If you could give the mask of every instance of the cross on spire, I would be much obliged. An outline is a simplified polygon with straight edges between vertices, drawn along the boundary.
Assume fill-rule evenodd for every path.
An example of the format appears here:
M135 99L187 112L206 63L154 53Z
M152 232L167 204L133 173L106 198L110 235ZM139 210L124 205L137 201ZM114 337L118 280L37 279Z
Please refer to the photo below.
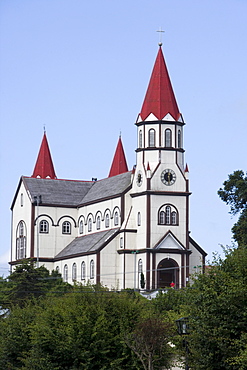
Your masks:
M159 32L160 33L160 37L159 46L162 46L162 33L163 33L166 31L162 30L161 26L160 29L155 32Z

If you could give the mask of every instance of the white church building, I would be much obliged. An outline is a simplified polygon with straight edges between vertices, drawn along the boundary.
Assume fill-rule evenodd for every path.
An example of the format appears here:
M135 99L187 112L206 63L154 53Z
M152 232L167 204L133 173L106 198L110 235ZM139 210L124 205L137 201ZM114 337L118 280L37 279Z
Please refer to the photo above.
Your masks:
M203 271L206 253L190 236L189 225L189 189L188 168L184 161L183 139L185 122L179 110L173 90L160 44L158 52L144 101L136 122L137 134L136 163L132 171L128 170L121 138L119 140L108 177L100 180L84 181L58 179L55 172L45 132L32 177L21 176L12 204L12 240L10 264L12 268L22 260L32 258L39 266L43 265L50 270L57 269L66 282L100 283L113 289L140 288L140 275L144 274L145 286L146 290L168 287L175 284L176 288L184 287L190 280L190 276L199 270Z

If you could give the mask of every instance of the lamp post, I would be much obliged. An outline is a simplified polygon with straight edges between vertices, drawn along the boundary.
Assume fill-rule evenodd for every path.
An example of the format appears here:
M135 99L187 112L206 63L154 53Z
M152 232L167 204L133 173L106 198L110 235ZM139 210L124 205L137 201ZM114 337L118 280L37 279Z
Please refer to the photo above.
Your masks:
M177 320L176 321L177 329L179 334L182 335L187 335L190 333L189 326L189 321L188 317L184 317ZM188 341L185 339L183 339L183 345L184 343L186 353L185 358L185 370L189 370L188 359L189 350L188 347Z

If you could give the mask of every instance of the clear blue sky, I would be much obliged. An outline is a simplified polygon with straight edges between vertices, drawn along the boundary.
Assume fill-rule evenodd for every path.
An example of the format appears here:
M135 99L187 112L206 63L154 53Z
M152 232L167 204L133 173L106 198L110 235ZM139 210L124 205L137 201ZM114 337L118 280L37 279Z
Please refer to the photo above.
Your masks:
M229 209L217 196L217 191L229 174L238 168L246 171L247 97L247 28L246 24L247 0L126 0L122 1L104 0L0 0L0 98L1 142L1 219L0 274L8 274L11 218L9 209L21 175L31 176L43 134L45 124L57 176L61 178L89 180L93 177L102 178L107 177L120 131L130 169L135 163L136 135L135 119L140 110L158 49L159 35L156 31L161 27L165 30L163 37L163 50L179 107L187 124L184 130L186 157L190 172L190 187L192 194L190 204L190 222L191 236L208 252L210 260L213 251L221 251L220 244L231 245L231 228L234 221L228 213Z

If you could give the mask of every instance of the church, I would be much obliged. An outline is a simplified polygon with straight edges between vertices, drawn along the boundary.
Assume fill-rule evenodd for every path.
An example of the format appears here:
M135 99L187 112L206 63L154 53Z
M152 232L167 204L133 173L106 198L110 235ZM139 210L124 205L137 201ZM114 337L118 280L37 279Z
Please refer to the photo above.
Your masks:
M119 290L128 288L152 290L172 286L176 288L185 287L190 281L191 275L204 269L206 253L191 237L189 227L189 172L184 160L183 140L185 123L178 107L162 50L162 44L160 44L142 107L135 123L137 135L136 163L132 170L128 169L121 136L119 138L108 177L103 179L94 179L90 181L57 179L45 131L32 176L21 176L11 207L12 215L12 240L10 265L14 268L23 259L33 259L37 266L45 265L46 269L59 271L66 282L101 284L111 289Z

